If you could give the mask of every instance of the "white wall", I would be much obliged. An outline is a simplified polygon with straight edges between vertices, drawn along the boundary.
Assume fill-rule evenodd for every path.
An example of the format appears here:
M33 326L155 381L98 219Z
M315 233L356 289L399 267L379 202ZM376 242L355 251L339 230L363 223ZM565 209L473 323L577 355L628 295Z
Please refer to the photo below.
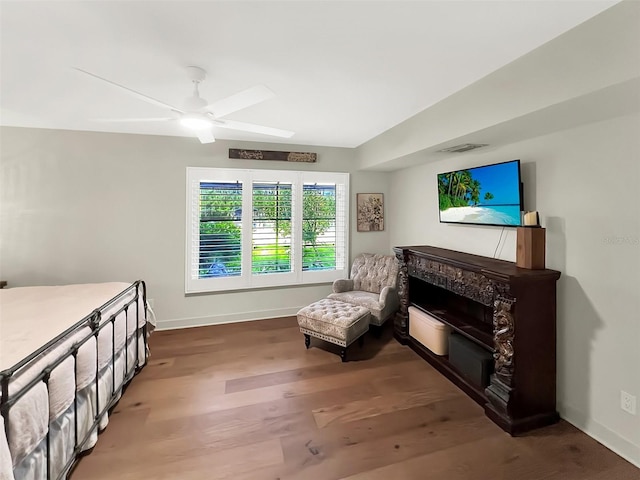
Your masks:
M219 141L205 146L192 138L128 135L4 127L1 131L0 277L12 286L73 283L144 279L162 328L271 317L294 314L300 307L330 294L330 284L184 296L185 230L185 178L187 166L315 170L351 172L352 228L350 233L351 257L362 252L389 253L389 230L382 232L357 233L355 227L355 195L359 192L388 192L388 174L354 171L353 150L336 148L295 146L295 151L313 151L318 153L318 163L310 164L264 161L228 160L228 148L262 148L274 150L293 150L290 146Z
M558 283L557 351L558 355L558 406L561 416L640 466L640 416L632 416L620 409L620 389L640 397L640 239L640 214L638 210L638 185L640 181L640 114L635 114L584 126L489 150L480 150L392 173L388 214L392 245L426 244L493 257L502 228L439 224L438 213L436 174L450 170L521 158L526 209L538 209L547 232L547 266L563 273ZM498 258L515 261L515 229L507 229L498 250Z

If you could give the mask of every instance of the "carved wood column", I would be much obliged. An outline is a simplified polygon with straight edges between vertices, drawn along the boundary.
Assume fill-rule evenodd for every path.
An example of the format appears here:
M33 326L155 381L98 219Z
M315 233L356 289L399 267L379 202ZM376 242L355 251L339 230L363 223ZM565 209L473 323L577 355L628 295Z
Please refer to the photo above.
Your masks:
M506 293L508 286L498 285L495 290L504 294L498 295L494 301L493 316L494 354L494 372L491 376L490 385L486 388L485 393L490 404L500 415L509 418L511 417L510 401L513 397L513 384L515 344L515 333L514 310L515 300Z
M394 248L394 252L397 260L399 269L398 288L398 292L400 304L399 310L394 317L394 337L402 344L406 344L408 339L408 318L409 294L408 271L403 249Z

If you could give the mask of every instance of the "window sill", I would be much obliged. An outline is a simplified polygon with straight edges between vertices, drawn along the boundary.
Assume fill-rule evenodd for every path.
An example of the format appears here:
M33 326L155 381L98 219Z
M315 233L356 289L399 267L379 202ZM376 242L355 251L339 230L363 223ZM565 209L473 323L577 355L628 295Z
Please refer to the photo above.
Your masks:
M278 285L262 286L252 286L229 288L211 289L211 288L199 290L185 290L184 294L188 297L193 296L200 296L212 294L223 294L241 292L245 292L269 290L276 290L296 288L315 287L325 285L332 285L334 281L317 281L319 282L307 283L295 283Z

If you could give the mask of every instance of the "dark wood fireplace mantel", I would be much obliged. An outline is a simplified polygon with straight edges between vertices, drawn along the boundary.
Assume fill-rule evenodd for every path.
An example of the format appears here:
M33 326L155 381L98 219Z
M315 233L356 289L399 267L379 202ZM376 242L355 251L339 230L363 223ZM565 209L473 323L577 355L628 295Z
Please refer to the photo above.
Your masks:
M403 344L407 344L485 408L486 415L506 431L513 435L556 422L559 418L556 409L556 285L560 272L548 269L534 270L518 268L515 263L429 246L394 247L400 267L399 293L401 306L394 320L394 337ZM412 304L450 326L453 330L491 352L494 359L494 370L488 388L482 388L472 383L444 357L436 355L410 336L408 310Z

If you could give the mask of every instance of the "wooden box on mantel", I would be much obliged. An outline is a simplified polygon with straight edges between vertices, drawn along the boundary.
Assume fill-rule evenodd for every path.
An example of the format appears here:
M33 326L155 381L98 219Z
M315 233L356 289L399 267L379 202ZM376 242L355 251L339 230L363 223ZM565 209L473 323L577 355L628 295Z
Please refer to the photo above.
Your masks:
M539 227L517 227L517 234L516 264L518 267L530 269L545 269L545 255L546 229Z

